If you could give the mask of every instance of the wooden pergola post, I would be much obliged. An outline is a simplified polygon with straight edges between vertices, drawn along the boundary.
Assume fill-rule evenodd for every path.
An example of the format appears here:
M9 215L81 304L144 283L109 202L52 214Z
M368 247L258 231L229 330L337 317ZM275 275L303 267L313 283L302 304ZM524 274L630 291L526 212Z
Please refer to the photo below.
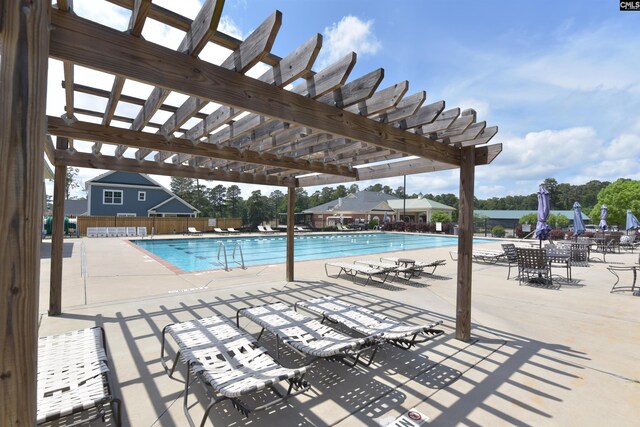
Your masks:
M294 281L294 233L295 211L295 187L288 187L288 196L287 219L287 225L286 268L286 280L290 282Z
M63 165L56 165L54 175L53 221L52 228L51 260L50 283L50 297L48 314L52 316L61 314L62 294L62 278L63 256L64 230L64 207L66 184L66 179L67 167ZM68 139L63 137L57 137L56 148L60 150L66 150L68 147Z
M40 253L43 206L43 166L44 156L47 73L49 44L49 26L50 2L45 0L36 1L17 0L3 2L0 17L0 135L0 192L2 199L0 206L0 227L3 235L0 244L0 426L30 426L36 423L37 332Z
M471 324L471 302L472 280L472 261L471 257L473 241L473 208L475 164L475 151L473 147L464 147L461 152L459 208L458 231L458 260L457 283L456 330L456 338L466 342L470 340Z

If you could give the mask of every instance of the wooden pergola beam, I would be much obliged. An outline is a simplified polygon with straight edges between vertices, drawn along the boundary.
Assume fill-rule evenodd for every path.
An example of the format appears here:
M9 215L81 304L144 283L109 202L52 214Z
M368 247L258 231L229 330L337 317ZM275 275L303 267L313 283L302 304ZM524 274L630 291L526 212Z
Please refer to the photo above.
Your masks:
M80 84L75 83L72 85L74 91L109 99L110 93L109 91ZM141 106L145 104L146 100L128 95L122 94L119 101ZM167 111L173 113L177 111L178 107L166 104L160 104L159 110ZM194 117L200 119L204 119L208 116L203 113L197 113ZM63 80L61 84L64 89L70 86ZM129 118L132 123L134 118Z
M260 61L271 49L281 25L282 14L279 12L275 12L268 18L253 32L252 32L236 51L232 52L221 65L221 67L241 73L245 73ZM168 136L208 104L208 101L195 96L189 96L173 115L167 119L159 131L163 135ZM144 150L136 153L136 158L143 158L148 154ZM162 161L165 159L156 159L156 161Z
M53 11L52 20L55 29L51 32L50 55L55 58L70 61L109 73L121 75L154 85L160 85L187 94L198 96L217 102L332 134L366 142L373 145L454 165L460 165L460 154L458 149L446 146L419 135L407 132L289 92L217 66L119 32L84 19Z
M127 129L112 127L86 122L80 122L68 123L59 117L47 116L48 132L53 135L61 136L110 144L120 144L127 147L144 148L152 151L164 148L174 152L206 157L220 158L245 163L254 163L297 170L350 177L356 177L356 172L344 166L327 165L321 162L311 162L307 160L282 157L267 153L259 153L249 150L241 151L231 147L225 147L209 144L200 144L194 145L191 141L180 138L174 138L168 143L162 135L134 131Z
M0 426L36 426L38 327L41 234L43 207L43 174L48 57L51 2L47 1L2 1L0 5L0 58L0 181L0 192L2 199L0 206L0 228L3 234L0 243L0 359Z
M64 210L67 174L67 167L64 165L54 165L54 180L53 209L53 218L51 244L50 293L48 314L51 316L59 315L62 311L62 284L63 262L64 228ZM58 137L56 143L56 149L61 150L65 150L69 148L69 142L67 138L62 137Z
M177 50L179 52L187 55L191 57L196 57L204 48L216 30L221 16L224 4L224 0L206 0L198 14L192 23L190 29L186 33ZM135 118L131 129L136 130L141 130L151 119L161 105L171 92L171 89L165 88L155 85L145 104ZM116 156L122 156L126 148L120 145L116 150ZM112 73L124 77L128 77L127 75L119 73ZM118 61L117 57L111 60Z
M55 150L55 165L61 165L88 168L113 170L169 176L177 176L197 179L214 180L229 182L278 186L289 186L293 184L293 179L243 173L233 171L215 170L165 163L161 163L109 156L102 154L98 155L78 152L73 153L68 150Z
M284 87L309 71L315 62L322 45L322 35L316 34L310 39L257 79L259 80L280 87ZM205 136L222 125L230 123L242 111L232 107L226 106L221 106L202 121L185 133L184 137L192 140L196 140ZM159 155L154 159L157 161L164 161L169 155ZM178 163L184 162L188 158L182 158Z
M474 147L465 147L462 151L462 161L460 169L458 233L457 291L456 314L456 338L467 343L470 339L471 327L472 264L473 236L474 232L473 221L473 209L476 154Z

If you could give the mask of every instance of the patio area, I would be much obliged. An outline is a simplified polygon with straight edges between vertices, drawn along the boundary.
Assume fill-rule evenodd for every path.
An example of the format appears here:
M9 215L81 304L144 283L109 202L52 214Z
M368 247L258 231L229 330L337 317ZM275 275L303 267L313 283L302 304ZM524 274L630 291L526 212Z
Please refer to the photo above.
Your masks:
M445 335L406 351L385 344L370 367L350 368L338 362L316 361L305 378L313 388L269 410L244 417L225 401L213 407L208 425L345 425L387 425L412 407L428 416L432 425L633 425L639 414L635 403L640 397L640 332L637 315L640 299L628 293L609 294L614 278L601 261L573 269L573 281L561 283L559 290L518 285L517 279L506 280L506 266L473 263L473 303L471 340L467 343L455 339L456 263L449 261L432 276L369 285L325 276L324 260L296 262L296 282L283 282L285 264L178 275L121 239L89 239L65 240L62 316L47 317L50 260L44 244L41 262L40 316L39 336L97 325L105 327L116 395L123 399L123 424L135 426L179 426L187 424L182 408L184 364L171 380L164 371L159 359L162 328L168 324L218 314L233 318L239 308L273 302L293 302L331 294L410 323L442 319ZM448 259L449 247L394 253L399 256L424 260ZM190 413L197 421L208 401L198 383L192 386ZM637 254L608 255L609 264L636 262ZM260 342L275 355L275 340L266 332ZM242 318L240 326L256 336L260 328ZM287 366L296 366L296 357L285 350L282 362ZM476 247L498 250L501 241ZM86 306L84 302L85 280L80 272L86 273Z

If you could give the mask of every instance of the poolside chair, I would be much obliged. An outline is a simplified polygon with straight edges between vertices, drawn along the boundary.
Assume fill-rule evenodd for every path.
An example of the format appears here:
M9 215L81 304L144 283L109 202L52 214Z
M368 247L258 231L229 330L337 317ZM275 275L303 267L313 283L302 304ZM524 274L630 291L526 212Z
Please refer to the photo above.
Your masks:
M276 359L279 359L279 346L281 341L297 353L305 358L305 365L320 359L336 360L354 367L359 361L366 366L370 366L377 352L378 342L375 337L349 337L328 326L321 323L317 320L304 316L283 303L274 303L240 309L236 312L236 320L239 327L239 319L241 314L261 327L262 329L258 337L258 341L265 329L270 332L276 337ZM371 355L366 363L360 360L363 353L371 349Z
M136 237L136 227L126 227L126 233L127 237Z
M137 227L137 236L142 237L144 237L143 238L147 236L147 228L145 227Z
M121 426L121 401L113 395L110 378L104 331L100 326L52 336L42 337L38 339L37 376L37 412L36 417L38 425L60 419L64 419L84 411L91 411L91 413L79 420L75 418L66 420L65 425L77 425L90 422L100 418L104 421L106 414L105 407L110 406L112 411L112 418L117 426Z
M294 226L294 230L296 231L303 232L309 232L312 230L299 226Z
M325 264L325 272L329 278L330 276L327 266L330 266L340 268L336 277L338 279L343 272L348 276L351 276L352 281L355 282L358 274L367 276L365 287L374 276L381 276L383 284L386 280L390 271L377 267L366 266L353 263L341 262L329 262Z
M507 279L511 278L510 277L510 272L513 265L517 267L518 263L518 258L515 244L511 243L502 244L504 255L502 259L508 263L508 274Z
M118 227L107 227L107 237L117 237L118 235Z
M571 274L571 249L566 247L562 247L558 245L545 245L545 249L550 267L558 266L566 269L566 276L569 281L572 279Z
M410 278L413 274L414 271L412 267L408 266L401 266L395 263L371 260L357 260L353 263L358 264L366 265L374 268L378 268L387 271L389 274L394 273L394 276L392 280L394 280L402 273L405 278Z
M187 234L190 235L202 235L202 232L198 230L194 227L188 227L187 230Z
M434 274L437 267L441 266L446 265L446 260L438 260L431 262L427 262L417 261L409 259L396 257L383 257L379 259L382 261L390 261L395 263L399 265L405 265L410 267L413 271L413 276L418 277L421 273L425 272L427 274ZM430 273L423 271L428 268L433 268Z
M226 234L227 232L228 231L223 230L220 228L213 228L214 232L218 234Z
M89 237L97 237L99 236L99 232L98 227L87 227L86 232L86 236Z
M472 259L475 261L484 263L495 264L506 256L504 250L477 249L472 250Z
M280 230L273 230L270 225L266 225L265 228L266 231L271 233L275 233L276 232Z
M265 233L269 233L269 231L265 229L266 228L260 225L257 226L259 232Z
M200 426L204 425L210 411L214 405L228 398L234 407L246 417L251 412L267 409L290 397L308 390L310 386L303 378L306 372L306 367L292 369L284 368L272 358L253 336L240 330L227 318L220 316L212 316L207 318L168 325L163 330L161 352L161 362L168 375L172 377L179 357L187 365L183 408L190 425L195 426L188 410L188 398L191 374L198 378L210 400L206 408ZM277 397L273 400L259 406L251 407L240 397L265 390L272 390ZM166 334L170 335L179 347L171 368L165 363ZM282 381L288 381L288 386L284 394L274 386Z
M520 285L525 281L529 283L534 283L552 285L551 269L545 249L523 248L516 248L518 256L519 283Z
M235 230L233 227L229 227L228 229L227 227L227 231L230 233L240 233L240 231L239 230Z
M377 336L389 343L404 349L408 349L419 343L425 342L444 334L444 330L433 329L444 322L440 321L429 322L425 325L411 325L374 312L366 308L351 304L332 296L326 296L318 298L296 302L295 307L302 307L323 316L323 320L341 324L364 336Z

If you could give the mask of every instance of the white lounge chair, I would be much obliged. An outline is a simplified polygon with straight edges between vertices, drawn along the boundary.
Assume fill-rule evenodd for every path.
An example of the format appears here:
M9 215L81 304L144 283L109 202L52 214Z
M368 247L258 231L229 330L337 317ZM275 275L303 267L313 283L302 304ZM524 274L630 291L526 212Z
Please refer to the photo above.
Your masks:
M236 318L239 326L239 315L243 315L257 324L262 328L259 338L265 329L272 333L277 338L276 351L279 352L278 348L280 340L299 354L309 358L304 362L307 364L314 360L321 358L337 359L346 364L353 366L359 362L361 354L365 351L372 350L372 354L365 365L369 366L372 362L378 347L378 343L375 337L364 337L356 338L347 336L316 320L302 315L283 303L275 303L237 310Z
M393 319L363 307L348 303L338 298L331 296L326 296L297 302L295 307L302 307L323 316L323 321L328 320L334 323L339 323L365 336L377 336L392 344L405 349L411 348L414 344L425 342L443 334L444 330L434 329L443 321L435 321L422 325L414 325Z
M126 233L127 237L135 237L136 235L136 227L126 227Z
M161 353L161 362L166 372L172 377L179 357L187 366L185 386L184 411L190 425L195 426L188 410L188 396L191 373L199 379L210 399L200 425L204 425L212 406L228 398L234 407L247 417L250 412L267 409L292 396L308 390L310 386L303 379L307 367L292 369L284 368L271 357L264 348L260 346L255 338L247 333L239 330L230 320L221 316L213 316L207 318L168 325L163 330ZM250 407L240 397L267 389L273 390L279 397L272 401L256 407ZM171 336L178 346L178 350L171 368L165 362L166 333ZM275 388L276 384L285 380L290 384L285 393Z
M425 269L429 268L433 268L432 272L427 272L427 274L434 274L438 266L446 265L446 260L438 260L431 262L425 262L402 258L396 257L383 257L379 260L393 262L399 265L410 267L413 271L413 276L419 276Z
M202 235L202 232L194 227L188 227L187 230L187 234L192 235Z
M118 228L116 227L107 227L107 237L117 237L118 235Z
M112 416L117 426L121 426L121 400L114 397L111 387L104 332L100 326L86 329L68 332L64 334L39 338L37 364L37 425L67 417L85 411L95 409L94 413L81 420L71 417L65 425L76 425L89 422L105 416L105 406L111 406Z
M271 233L275 233L276 232L280 230L273 230L270 225L266 225L265 228L266 231Z
M86 236L89 237L97 237L99 236L99 232L97 227L87 227Z
M117 227L116 230L117 236L120 237L126 237L127 235L127 228L125 227Z
M241 232L239 230L235 230L233 227L229 227L228 229L227 227L228 232L231 233L237 233Z
M294 230L296 231L303 232L309 232L312 230L299 226L294 226Z
M222 228L215 228L213 229L215 233L221 234L225 234L227 233L226 231L221 229Z
M373 276L381 276L383 284L389 275L389 271L378 267L367 266L359 264L343 262L330 262L325 264L325 273L330 277L327 266L330 266L339 268L336 278L339 278L342 273L352 277L352 281L355 281L358 274L367 276L367 280L364 285L367 285Z
M269 233L269 231L264 228L266 227L259 225L257 227L259 232L264 233Z
M402 266L395 263L372 260L355 260L354 263L382 269L388 272L389 274L394 273L393 281L401 273L405 275L405 279L411 277L414 273L414 269L409 266Z
M143 238L147 236L147 228L145 227L137 227L137 236L142 237L144 237Z

